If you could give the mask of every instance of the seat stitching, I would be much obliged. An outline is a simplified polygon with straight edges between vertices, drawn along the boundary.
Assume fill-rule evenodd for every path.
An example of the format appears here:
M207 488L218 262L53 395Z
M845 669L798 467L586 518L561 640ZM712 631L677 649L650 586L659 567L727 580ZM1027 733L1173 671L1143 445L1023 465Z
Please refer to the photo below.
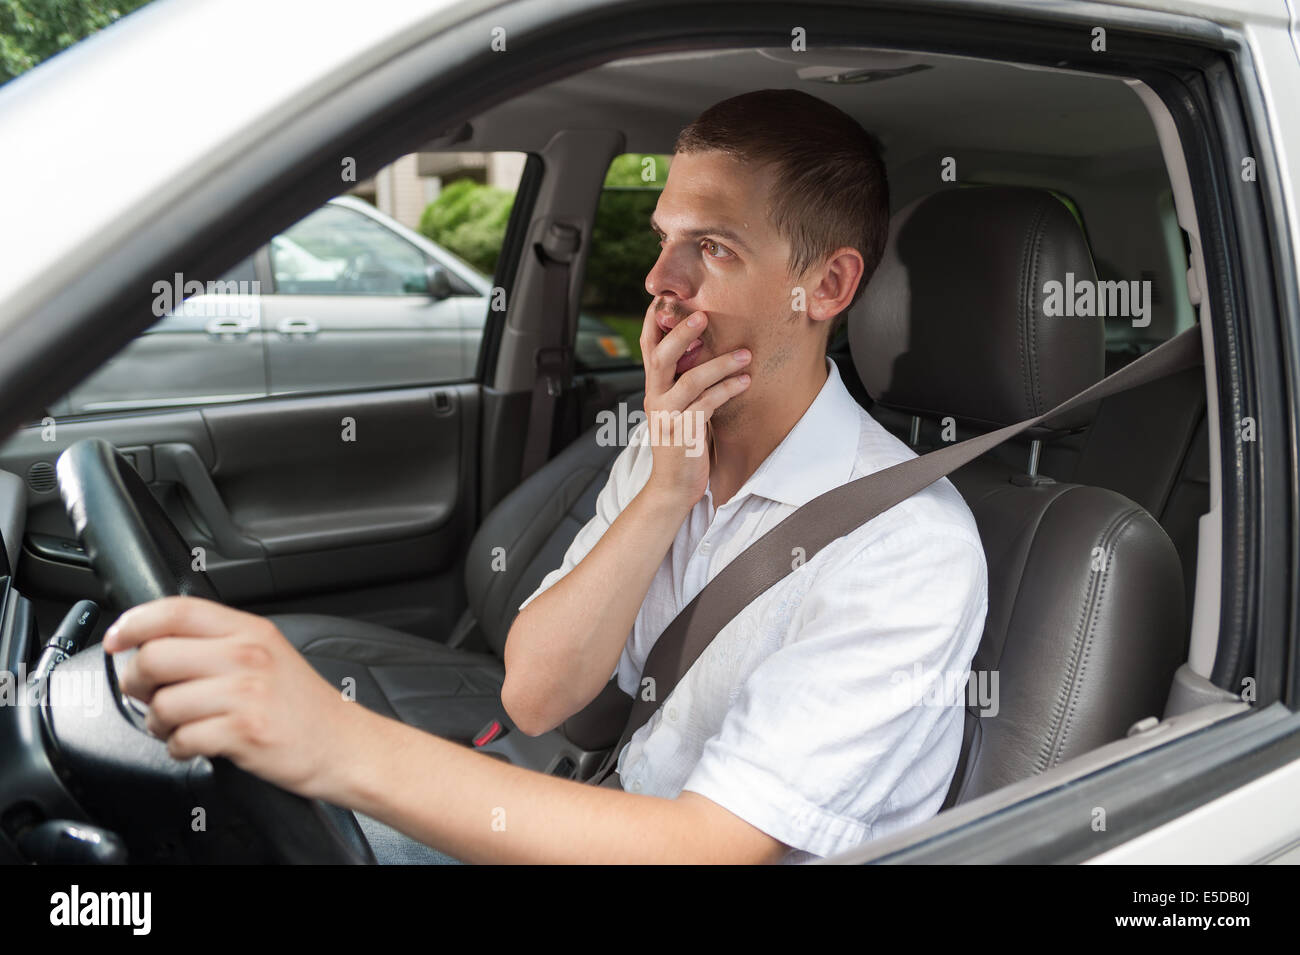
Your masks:
M1048 723L1048 731L1036 762L1039 772L1056 763L1064 750L1072 725L1080 695L1076 691L1086 672L1100 614L1098 610L1103 601L1110 574L1110 559L1089 586L1089 596L1077 622L1071 648L1069 681L1058 690L1056 703ZM1109 555L1109 546L1141 512L1137 507L1119 514L1111 520L1098 538Z
M1017 356L1019 360L1024 396L1032 414L1034 409L1032 388L1027 360L1028 356L1027 330L1029 313L1027 307L1029 296L1027 285L1030 280L1030 269L1031 256L1025 253L1032 241L1037 227L1037 211L1028 224L1021 246L1017 304L1018 319L1017 324Z
M1104 600L1104 595L1110 574L1108 560L1098 589L1090 626L1091 633L1083 659L1072 683L1072 688L1083 680L1088 664L1091 649L1095 644L1095 636L1100 616L1099 609ZM1141 509L1135 508L1116 518L1108 535L1110 546L1108 553L1112 552L1115 543L1142 513ZM1065 749L1074 723L1074 718L1081 694L1072 692L1069 709L1062 727L1060 743L1057 749L1057 760Z
M1044 200L1040 200L1040 205L1034 219L1034 243L1032 276L1026 306L1027 327L1031 360L1029 364L1029 371L1033 388L1033 404L1031 414L1037 414L1045 410L1042 394L1042 382L1037 363L1039 355L1037 345L1037 324L1035 320L1036 310L1033 304L1033 299L1038 288L1037 277L1040 273L1040 264L1046 231L1042 226L1042 221L1046 217L1047 207Z

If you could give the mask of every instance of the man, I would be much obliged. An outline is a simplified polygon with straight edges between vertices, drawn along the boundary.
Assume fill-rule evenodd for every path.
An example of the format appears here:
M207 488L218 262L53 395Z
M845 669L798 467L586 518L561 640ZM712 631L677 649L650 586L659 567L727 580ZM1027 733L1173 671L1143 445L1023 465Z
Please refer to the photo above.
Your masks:
M167 598L125 613L104 639L107 651L142 647L125 669L124 690L150 704L149 725L175 756L220 755L288 789L336 803L462 860L475 862L791 862L829 856L921 821L939 810L956 765L963 730L958 695L933 692L969 667L988 609L985 559L972 515L946 478L824 548L752 603L724 629L619 757L623 790L595 787L514 767L349 704L262 618L188 598ZM507 638L502 704L523 733L543 733L584 707L615 674L624 692L637 693L647 652L672 618L729 561L798 506L832 488L914 456L851 399L826 351L827 342L881 259L889 220L885 170L870 136L844 113L807 94L767 89L718 103L682 132L652 223L662 250L645 283L653 298L642 331L647 416L618 457L591 520L520 611Z

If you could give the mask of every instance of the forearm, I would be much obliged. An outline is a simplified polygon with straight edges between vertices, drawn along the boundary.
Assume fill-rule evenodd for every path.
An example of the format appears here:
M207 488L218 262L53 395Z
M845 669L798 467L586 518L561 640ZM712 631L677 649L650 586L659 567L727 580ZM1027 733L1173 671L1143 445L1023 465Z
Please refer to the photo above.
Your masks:
M525 732L542 732L559 724L594 698L610 677L654 576L690 508L679 499L646 487L627 505L588 554L572 571L528 605L516 618L508 636L504 654L506 679L501 696L510 716Z
M337 773L317 794L322 799L360 811L463 861L473 863L672 863L722 861L729 857L728 831L706 824L699 804L691 799L670 800L582 784L513 766L358 707L354 751L335 762Z

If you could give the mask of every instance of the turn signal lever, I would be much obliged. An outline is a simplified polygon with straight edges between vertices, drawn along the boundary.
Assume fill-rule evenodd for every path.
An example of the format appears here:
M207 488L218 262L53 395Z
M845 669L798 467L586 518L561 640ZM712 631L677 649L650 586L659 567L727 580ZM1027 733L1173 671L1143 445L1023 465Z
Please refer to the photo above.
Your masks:
M29 860L39 864L57 864L106 865L123 864L127 862L127 850L124 842L116 833L90 824L65 820L50 820L34 826L19 834L16 840L19 848Z
M73 606L45 644L38 662L29 677L28 684L35 684L47 677L55 666L75 654L85 646L89 636L94 630L100 616L100 608L93 600L81 600Z

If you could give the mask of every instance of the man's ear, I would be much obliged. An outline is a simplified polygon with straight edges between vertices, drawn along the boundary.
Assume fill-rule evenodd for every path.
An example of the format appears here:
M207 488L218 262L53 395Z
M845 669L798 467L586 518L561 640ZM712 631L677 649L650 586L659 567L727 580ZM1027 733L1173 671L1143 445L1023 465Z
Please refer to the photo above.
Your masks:
M806 309L808 317L815 321L827 321L844 311L852 300L864 272L864 263L861 254L851 246L838 249L813 271L810 277L812 284L806 295Z

